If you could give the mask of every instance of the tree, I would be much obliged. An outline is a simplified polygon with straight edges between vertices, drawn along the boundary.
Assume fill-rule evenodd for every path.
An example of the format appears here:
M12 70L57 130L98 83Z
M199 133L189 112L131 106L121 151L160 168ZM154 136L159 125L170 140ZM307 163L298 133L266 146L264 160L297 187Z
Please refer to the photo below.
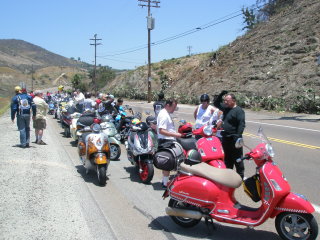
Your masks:
M244 22L246 25L242 30L246 29L250 30L253 29L253 28L257 22L256 17L254 13L253 9L245 8L247 9L242 8L243 18L244 16Z

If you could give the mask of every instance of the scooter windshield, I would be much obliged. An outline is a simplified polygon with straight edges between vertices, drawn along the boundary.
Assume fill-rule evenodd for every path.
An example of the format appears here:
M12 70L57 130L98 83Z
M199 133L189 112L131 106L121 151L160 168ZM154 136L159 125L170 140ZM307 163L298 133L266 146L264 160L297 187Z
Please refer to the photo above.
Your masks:
M274 157L275 155L273 148L270 141L269 140L265 134L261 126L260 126L258 130L258 134L257 134L262 142L266 144L266 150L270 157Z

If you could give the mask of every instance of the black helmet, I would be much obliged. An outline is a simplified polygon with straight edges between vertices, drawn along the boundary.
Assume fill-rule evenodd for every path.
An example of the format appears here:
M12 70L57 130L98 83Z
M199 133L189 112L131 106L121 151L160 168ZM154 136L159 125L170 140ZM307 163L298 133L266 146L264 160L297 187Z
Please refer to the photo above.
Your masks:
M210 99L208 94L202 94L200 98L200 102L210 102Z
M165 93L161 92L159 94L158 92L158 97L160 100L164 99L164 94Z
M146 122L149 126L151 124L149 123L157 124L157 121L155 117L153 116L149 116L146 118Z
M90 92L86 92L85 94L85 98L91 98L91 93Z

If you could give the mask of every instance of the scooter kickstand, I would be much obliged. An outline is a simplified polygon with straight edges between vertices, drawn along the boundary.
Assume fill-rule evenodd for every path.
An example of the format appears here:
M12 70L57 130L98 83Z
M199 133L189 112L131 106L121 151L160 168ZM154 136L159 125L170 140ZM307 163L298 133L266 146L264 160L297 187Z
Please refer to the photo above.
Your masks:
M212 228L212 230L216 230L216 226L214 225L213 220L212 218L207 218L209 217L205 218L205 223L210 233L209 224L211 224Z

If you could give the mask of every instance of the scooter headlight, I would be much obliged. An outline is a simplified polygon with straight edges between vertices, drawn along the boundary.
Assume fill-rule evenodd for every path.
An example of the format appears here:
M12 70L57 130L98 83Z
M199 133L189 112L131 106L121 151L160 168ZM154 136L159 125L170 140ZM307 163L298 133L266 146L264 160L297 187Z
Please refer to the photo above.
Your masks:
M92 130L95 132L100 132L101 131L101 127L100 124L93 124L92 126Z
M212 136L213 135L213 131L212 126L207 126L203 128L203 131L206 136Z

